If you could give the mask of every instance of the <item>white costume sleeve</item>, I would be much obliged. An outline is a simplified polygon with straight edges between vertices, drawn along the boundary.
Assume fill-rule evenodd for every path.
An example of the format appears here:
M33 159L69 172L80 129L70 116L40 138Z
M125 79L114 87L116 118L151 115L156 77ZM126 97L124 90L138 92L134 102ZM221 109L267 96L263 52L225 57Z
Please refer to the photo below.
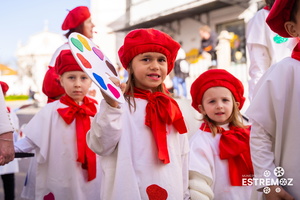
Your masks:
M118 143L120 139L122 126L121 125L121 121L120 119L122 114L122 110L118 108L114 108L107 104L106 100L102 100L100 106L100 111L96 115L93 120L90 130L87 135L87 143L89 147L96 153L100 155L109 155L115 150Z
M247 46L249 51L249 55L251 62L250 61L249 73L250 77L249 84L249 99L252 100L253 94L253 93L255 86L261 77L269 67L271 64L271 58L267 47L260 44L251 44L247 44Z
M267 177L275 180L278 178L272 173L274 169L275 169L274 158L274 154L272 151L272 136L265 131L258 123L254 122L252 124L250 138L250 146L252 161L254 168L254 173L256 178L261 178L259 179L267 178L264 174L265 171L268 170L271 172L270 176ZM258 190L259 189L263 187L266 186L265 184L259 185L256 184Z
M15 152L30 152L36 148L38 147L29 139L29 138L25 136L25 137L19 140L14 144Z
M211 180L210 180L206 177L195 171L190 171L189 174L189 185L191 200L200 200L198 199L205 200L212 200L214 197L214 195L210 184L208 183L211 183Z
M4 133L11 132L13 132L13 128L12 124L10 120L9 113L8 114L5 102L4 97L2 90L0 90L0 135Z

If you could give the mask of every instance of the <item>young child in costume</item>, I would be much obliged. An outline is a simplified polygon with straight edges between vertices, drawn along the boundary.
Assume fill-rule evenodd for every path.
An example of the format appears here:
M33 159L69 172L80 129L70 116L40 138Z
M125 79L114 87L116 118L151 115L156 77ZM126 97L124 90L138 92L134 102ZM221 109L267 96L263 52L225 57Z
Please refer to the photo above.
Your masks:
M211 69L200 75L193 83L191 87L192 106L203 115L203 122L199 130L190 139L189 185L191 197L192 200L204 199L225 200L246 200L250 198L252 187L243 186L242 178L252 178L253 173L253 169L250 155L249 138L250 131L249 126L244 126L240 112L245 100L243 96L244 90L242 83L235 77L224 69Z
M91 79L84 73L75 60L70 50L63 50L57 60L56 67L56 71L60 78L60 82L65 90L66 94L57 101L48 104L38 112L26 126L23 131L26 137L15 144L15 148L16 152L29 152L35 150L37 163L35 176L27 176L27 182L32 178L36 178L35 182L35 193L30 199L61 199L74 200L91 199L100 200L100 185L101 173L98 169L99 163L99 159L94 152L91 151L86 144L86 134L90 127L90 121L97 111L94 100L90 99L86 95L91 85Z
M61 27L63 31L67 31L64 36L67 38L73 33L76 32L81 34L85 36L90 39L94 38L93 37L93 33L94 33L93 29L95 26L92 21L91 14L88 7L84 6L78 6L69 11L63 22L62 27ZM63 50L66 50L71 49L67 41L66 43L60 46L54 53L48 67L49 68L46 74L48 73L52 74L49 76L54 76L53 72L54 71L50 69L55 66L56 60L57 58ZM91 87L90 92L95 92L97 95L98 88L95 87L94 83L92 83L93 90ZM54 92L54 94L56 93L60 94L62 93L62 89L58 86L58 91ZM48 92L44 90L45 84L48 84L48 82L44 80L43 85L43 93ZM46 94L48 97L48 102L53 100L53 98L51 93L50 96ZM46 87L50 88L51 86L50 85L46 85ZM46 75L45 78L47 78Z
M300 75L300 44L298 43L294 49L292 55L273 65L269 69L260 80L255 88L253 100L246 112L252 123L250 144L253 163L254 167L255 177L262 180L273 179L273 183L277 180L285 178L286 180L293 179L292 185L282 182L278 185L270 185L270 181L263 184L256 185L260 194L265 196L265 199L300 199L300 192L299 188L300 184L300 158L298 155L300 151L299 145L300 139L299 135L300 125L300 114L299 110L300 106L300 89L299 85ZM290 37L297 38L300 34L300 0L276 0L266 20L267 23L273 31L283 37ZM270 173L266 176L266 171Z
M15 199L15 173L19 172L19 164L17 159L15 159L4 166L0 166L0 173L3 184L4 194L4 199L7 200L11 200ZM7 106L7 110L9 114L11 121L12 126L13 124L14 132L14 140L15 142L18 138L19 132L19 120L17 114L8 107ZM4 96L5 96L9 88L8 84L2 81L0 81L0 89L2 89Z
M189 199L188 186L188 139L186 134L187 130L181 111L175 100L171 98L163 84L164 79L174 66L174 62L180 45L165 33L155 29L136 29L127 34L121 47L118 52L121 63L128 72L129 76L125 90L125 104L119 104L105 94L100 106L100 112L95 116L90 131L87 136L87 141L90 148L101 156L101 165L105 175L102 180L102 199L109 200L131 200L158 199L162 200L169 199Z
M250 101L252 100L253 92L256 84L261 77L270 66L278 62L284 58L290 56L292 50L297 43L297 38L285 38L280 36L276 33L271 30L265 21L275 1L276 0L265 0L266 5L263 9L259 10L247 24L246 35L247 47L249 54L249 59L250 63L249 70L249 74L251 79L249 81L249 97Z

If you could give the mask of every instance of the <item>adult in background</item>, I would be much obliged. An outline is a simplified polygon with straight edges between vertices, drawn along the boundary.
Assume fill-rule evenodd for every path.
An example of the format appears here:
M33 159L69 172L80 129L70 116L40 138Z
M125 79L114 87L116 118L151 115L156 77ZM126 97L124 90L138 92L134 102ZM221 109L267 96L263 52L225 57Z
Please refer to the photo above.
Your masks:
M252 101L255 86L261 77L265 72L271 65L276 63L286 57L290 56L294 46L297 44L297 39L293 38L285 38L280 36L276 33L271 30L265 21L275 1L276 0L265 0L266 6L262 9L257 12L252 19L248 22L246 30L246 35L247 47L249 54L249 59L250 63L249 72L250 77L249 84L249 100Z
M2 90L0 90L0 166L4 165L8 163L14 159L14 153L13 134L13 127L10 120L7 110Z
M208 68L216 68L217 66L217 60L216 47L218 43L218 38L217 34L213 31L212 31L210 27L206 25L203 26L199 28L199 34L201 38L199 53L200 54L205 58L210 58L211 62L211 66Z
M3 166L0 166L0 172L1 178L3 183L4 195L5 200L11 200L15 199L15 173L19 172L19 167L18 160L14 159L14 160ZM19 133L19 120L15 112L13 111L8 107L7 106L7 110L9 114L14 130L14 141L16 141L18 137ZM0 81L0 88L3 92L4 96L5 96L9 88L8 84L2 81Z
M186 78L189 77L189 64L186 60L186 55L185 51L181 48L180 48L177 55L174 68L173 86L174 90L174 96L180 98L182 97L187 98L187 93Z
M94 38L93 37L93 33L94 33L93 29L95 26L92 21L91 14L88 7L84 6L79 6L69 11L69 12L63 22L62 26L62 30L67 31L64 35L67 39L74 31L81 34L90 39ZM57 58L61 53L64 50L71 49L67 41L66 43L59 47L55 52L49 64L49 70L54 71L50 68L55 67L55 63ZM50 95L46 94L48 97L48 102L53 100L52 97L49 100L49 96ZM55 76L51 73L56 73L54 72L46 72L46 74L49 73L53 75L51 76ZM44 78L44 85L47 84L47 80L46 82ZM45 93L45 91L43 88L43 92ZM93 91L91 92L95 92L97 91Z

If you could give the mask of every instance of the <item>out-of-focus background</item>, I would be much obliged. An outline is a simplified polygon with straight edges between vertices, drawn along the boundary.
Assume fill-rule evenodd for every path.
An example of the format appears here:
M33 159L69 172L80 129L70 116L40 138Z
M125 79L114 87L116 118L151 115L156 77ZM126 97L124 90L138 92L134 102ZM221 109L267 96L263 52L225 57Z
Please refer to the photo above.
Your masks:
M54 51L68 40L62 35L66 32L61 30L61 25L69 10L81 5L88 6L92 14L92 19L95 26L95 32L93 40L108 57L116 67L121 66L116 53L123 42L124 36L131 30L138 28L155 28L166 32L179 42L186 53L186 58L190 65L189 77L186 79L188 91L191 84L200 74L208 69L209 65L206 61L198 52L200 45L199 28L206 24L219 35L219 44L217 48L218 60L218 68L226 69L242 81L245 88L245 96L248 96L248 66L245 33L247 23L263 5L263 1L259 0L112 0L108 1L100 0L12 0L8 1L0 0L0 24L1 28L0 37L0 80L6 82L10 87L6 98L8 106L16 109L26 104L33 104L28 107L17 111L20 121L20 125L26 124L31 118L46 102L46 97L42 92L42 84L44 75ZM198 128L198 115L190 106L191 101L188 93L188 98L181 98L177 99L188 121L190 132ZM19 160L20 172L16 174L16 199L21 199L20 194L30 158ZM0 180L0 199L4 199L3 194L2 183ZM242 112L247 109L249 103L247 99Z

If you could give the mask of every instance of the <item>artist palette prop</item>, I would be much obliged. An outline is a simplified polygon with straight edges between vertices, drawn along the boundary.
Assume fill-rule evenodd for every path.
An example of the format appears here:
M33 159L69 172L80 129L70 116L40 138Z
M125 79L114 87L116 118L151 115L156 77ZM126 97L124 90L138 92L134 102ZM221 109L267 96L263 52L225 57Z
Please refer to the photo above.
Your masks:
M87 74L92 80L101 90L103 92L113 99L120 103L124 103L124 97L122 92L120 88L115 85L108 77L114 77L119 79L118 74L115 68L111 63L111 62L95 44L89 39L83 35L78 33L74 32L68 38L71 51L75 59L84 72L88 73Z

